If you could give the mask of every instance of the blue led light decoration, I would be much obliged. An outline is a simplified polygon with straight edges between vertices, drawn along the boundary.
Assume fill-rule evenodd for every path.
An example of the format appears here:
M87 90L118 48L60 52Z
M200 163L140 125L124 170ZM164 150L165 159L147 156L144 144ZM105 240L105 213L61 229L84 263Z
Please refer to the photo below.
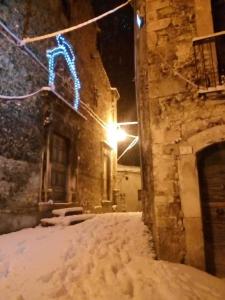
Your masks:
M137 11L136 18L136 22L139 29L141 29L142 28L144 24L144 20L143 16L141 16L139 11Z
M77 74L75 60L76 62L76 60L72 47L68 41L61 35L57 35L56 38L57 43L57 47L53 48L54 49L47 50L47 54L49 69L49 86L53 88L54 90L54 83L56 74L55 73L56 58L59 56L63 56L65 59L72 78L74 83L74 106L75 110L78 110L79 105L80 101L80 95L79 90L81 87L80 81Z

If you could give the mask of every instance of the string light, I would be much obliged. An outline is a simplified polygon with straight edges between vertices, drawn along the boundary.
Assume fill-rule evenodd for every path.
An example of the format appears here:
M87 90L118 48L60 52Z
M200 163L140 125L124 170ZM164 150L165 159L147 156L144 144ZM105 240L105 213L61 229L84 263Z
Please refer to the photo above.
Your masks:
M35 63L39 65L42 69L48 73L50 73L48 69L27 46L19 47L20 43L21 45L21 40L6 26L0 19L0 27L2 30L1 35L4 31L9 37L8 41L9 40L14 46L18 47L22 53L25 53L29 55ZM87 112L90 117L91 117L104 129L106 128L106 124L100 117L100 116L91 109L88 104L87 104L80 99L80 104L85 112ZM1 98L6 99L11 99L11 97L3 95L1 95ZM55 73L57 77L62 80L63 76L58 73ZM13 96L14 100L25 96L26 98L27 94L23 96ZM61 97L62 99L62 95L57 94Z
M56 75L55 70L56 59L57 57L62 55L65 59L67 63L68 67L74 83L74 106L75 110L78 110L79 105L80 101L80 97L79 90L81 87L80 81L77 74L75 62L76 59L71 45L70 44L62 35L57 35L56 38L57 43L57 47L53 48L54 49L47 50L47 55L49 67L49 86L54 89L54 84Z

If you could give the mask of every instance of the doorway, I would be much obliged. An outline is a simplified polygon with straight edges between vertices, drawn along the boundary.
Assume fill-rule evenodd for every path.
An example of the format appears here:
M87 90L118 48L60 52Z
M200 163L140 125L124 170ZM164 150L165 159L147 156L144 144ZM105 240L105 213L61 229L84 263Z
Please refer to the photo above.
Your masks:
M107 146L109 145L103 145L103 200L106 201L111 201L112 196L111 184L112 180L111 169L111 149Z
M69 141L65 138L59 135L54 133L52 136L52 139L50 149L51 176L52 198L53 202L66 202L67 198L67 186L68 176L69 154Z
M225 276L225 142L221 142L212 145L199 152L197 156L197 162L199 179L202 214L202 219L204 235L206 266L207 271L212 274L223 277Z

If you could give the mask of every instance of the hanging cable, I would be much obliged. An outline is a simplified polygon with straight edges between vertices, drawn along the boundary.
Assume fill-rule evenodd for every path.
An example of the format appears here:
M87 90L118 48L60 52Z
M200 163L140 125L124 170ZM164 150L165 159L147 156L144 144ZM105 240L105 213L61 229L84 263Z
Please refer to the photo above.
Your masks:
M0 27L8 34L10 38L7 38L7 40L19 48L21 51L26 53L27 54L38 64L48 73L48 69L36 56L27 46L20 47L21 41L1 20L0 19ZM3 36L6 36L6 34L4 34L1 30L1 34L3 34Z
M139 139L138 135L137 137L134 138L134 139L123 152L119 157L118 156L117 162L126 154L128 150L132 149L137 143Z
M198 89L198 85L197 85L193 82L184 76L179 72L172 67L163 57L159 52L158 55L163 63L169 67L174 74L175 75L182 79L182 80L186 82L190 85L197 89Z
M51 91L51 88L49 87L43 87L38 90L32 93L20 96L14 96L0 95L0 99L7 100L20 100L28 98L36 95L37 94L38 94L43 91Z
M109 11L98 16L94 18L77 25L52 33L44 35L31 38L25 38L21 41L21 45L24 45L30 43L36 42L42 40L48 39L57 36L55 35L64 34L73 31L88 25L97 21L109 15L114 13L124 7L128 5L133 0L128 0L128 1Z

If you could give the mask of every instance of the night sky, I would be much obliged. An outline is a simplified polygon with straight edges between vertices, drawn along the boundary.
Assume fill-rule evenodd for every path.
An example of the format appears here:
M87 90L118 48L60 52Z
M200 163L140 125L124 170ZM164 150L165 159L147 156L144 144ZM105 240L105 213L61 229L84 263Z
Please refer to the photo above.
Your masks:
M129 5L128 5L115 13L97 22L100 29L98 36L97 45L101 55L103 63L110 81L112 87L116 87L118 90L120 95L120 99L118 102L118 122L135 121L137 120L135 99L134 64L134 23L133 8ZM94 10L96 16L101 14L125 2L124 0L92 0L92 3ZM121 163L129 165L139 165L139 155L138 146L136 146L126 154L120 162ZM129 128L124 128L126 131L137 136L137 128L133 126ZM124 142L119 149L119 155L132 140L129 140L128 143Z

